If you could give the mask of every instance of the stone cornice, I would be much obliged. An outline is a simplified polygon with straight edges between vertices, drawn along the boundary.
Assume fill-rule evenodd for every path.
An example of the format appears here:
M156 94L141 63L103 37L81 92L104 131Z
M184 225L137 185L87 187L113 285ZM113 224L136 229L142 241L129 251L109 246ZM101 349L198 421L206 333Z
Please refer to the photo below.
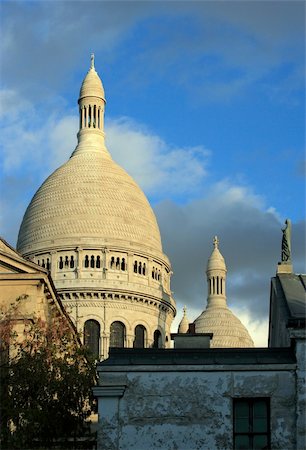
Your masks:
M135 310L142 310L143 307L155 310L163 311L166 313L175 315L176 310L173 306L159 299L146 298L141 296L126 294L120 294L110 293L106 294L103 292L94 293L75 292L69 293L67 292L65 296L63 293L59 294L62 301L66 308L76 307L75 306L77 302L78 307L95 307L100 308L102 304L108 308L130 309ZM69 294L70 298L66 298Z
M93 393L95 397L122 397L125 391L126 387L126 385L105 384L105 385L100 386L96 386L92 388Z

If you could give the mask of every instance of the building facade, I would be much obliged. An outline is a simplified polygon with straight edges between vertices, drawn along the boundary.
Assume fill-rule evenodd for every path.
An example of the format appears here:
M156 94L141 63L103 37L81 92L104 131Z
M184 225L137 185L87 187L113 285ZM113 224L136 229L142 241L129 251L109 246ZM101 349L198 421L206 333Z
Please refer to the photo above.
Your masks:
M1 326L5 326L5 323L11 323L12 327L12 338L18 342L24 341L24 331L28 324L34 324L39 318L42 322L49 323L53 320L64 320L67 324L73 336L77 339L75 328L61 302L58 298L53 282L47 269L42 268L36 264L25 259L19 254L7 243L2 239L0 239L0 316Z
M84 334L84 339L98 359L106 359L109 347L166 347L170 345L170 327L176 312L175 303L170 290L171 266L168 258L163 252L159 228L153 211L143 192L131 177L113 160L105 145L104 122L105 95L102 83L94 67L94 59L92 55L91 66L82 83L79 98L79 122L78 143L69 160L48 177L35 194L26 211L20 228L17 249L23 256L49 270L59 295L66 309L79 331Z
M127 448L152 450L157 448L161 450L199 450L260 449L301 450L306 448L306 390L306 332L305 328L306 306L305 276L298 276L292 273L292 266L281 264L271 282L269 348L208 348L212 334L185 334L185 322L178 335L174 335L175 348L166 350L152 349L143 350L129 349L113 349L108 360L98 365L99 383L93 390L98 399L99 410L98 449L109 450L122 450Z

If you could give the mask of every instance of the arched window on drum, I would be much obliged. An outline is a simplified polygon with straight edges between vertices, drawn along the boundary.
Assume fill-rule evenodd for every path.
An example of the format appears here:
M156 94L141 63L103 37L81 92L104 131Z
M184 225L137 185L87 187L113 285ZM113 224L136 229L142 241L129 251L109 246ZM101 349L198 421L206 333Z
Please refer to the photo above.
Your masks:
M89 350L95 359L99 359L100 341L100 323L95 320L87 320L84 325L84 344Z
M120 321L116 321L111 324L110 329L110 347L124 348L122 347L124 347L126 331L125 329L125 325Z
M153 348L162 348L162 339L161 332L159 330L155 330L154 332L153 339Z
M134 344L134 348L145 348L146 334L146 328L142 325L137 325L135 328L135 333Z

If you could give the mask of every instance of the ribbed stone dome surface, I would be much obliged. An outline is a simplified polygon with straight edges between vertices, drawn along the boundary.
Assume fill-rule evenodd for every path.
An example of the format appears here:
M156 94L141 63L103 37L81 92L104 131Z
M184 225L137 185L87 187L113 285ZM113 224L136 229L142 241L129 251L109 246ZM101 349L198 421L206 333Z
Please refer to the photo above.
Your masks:
M196 333L213 333L213 338L211 342L211 347L219 348L228 347L240 348L241 347L254 347L253 341L246 328L237 317L233 314L229 308L225 307L215 307L208 308L194 321Z
M20 228L17 247L22 254L49 247L60 248L64 243L77 245L88 244L100 247L109 241L113 243L141 248L149 247L159 253L162 251L160 233L155 216L144 194L132 178L108 156L102 152L90 151L83 151L75 154L49 177L37 191L27 209Z
M93 67L88 72L83 81L81 86L79 98L88 97L95 96L93 97L98 97L104 99L105 97L104 89L100 78L98 74Z

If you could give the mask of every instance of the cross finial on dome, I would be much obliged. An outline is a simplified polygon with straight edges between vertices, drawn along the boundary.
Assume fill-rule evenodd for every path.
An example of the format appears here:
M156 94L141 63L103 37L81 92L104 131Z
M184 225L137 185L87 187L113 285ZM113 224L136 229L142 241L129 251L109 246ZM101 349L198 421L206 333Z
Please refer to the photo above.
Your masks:
M214 248L218 248L219 242L219 240L217 236L214 236L213 242L214 246Z
M187 309L185 304L185 306L183 308L183 315L186 316Z
M93 69L95 69L94 64L94 53L91 53L91 64L90 68Z

